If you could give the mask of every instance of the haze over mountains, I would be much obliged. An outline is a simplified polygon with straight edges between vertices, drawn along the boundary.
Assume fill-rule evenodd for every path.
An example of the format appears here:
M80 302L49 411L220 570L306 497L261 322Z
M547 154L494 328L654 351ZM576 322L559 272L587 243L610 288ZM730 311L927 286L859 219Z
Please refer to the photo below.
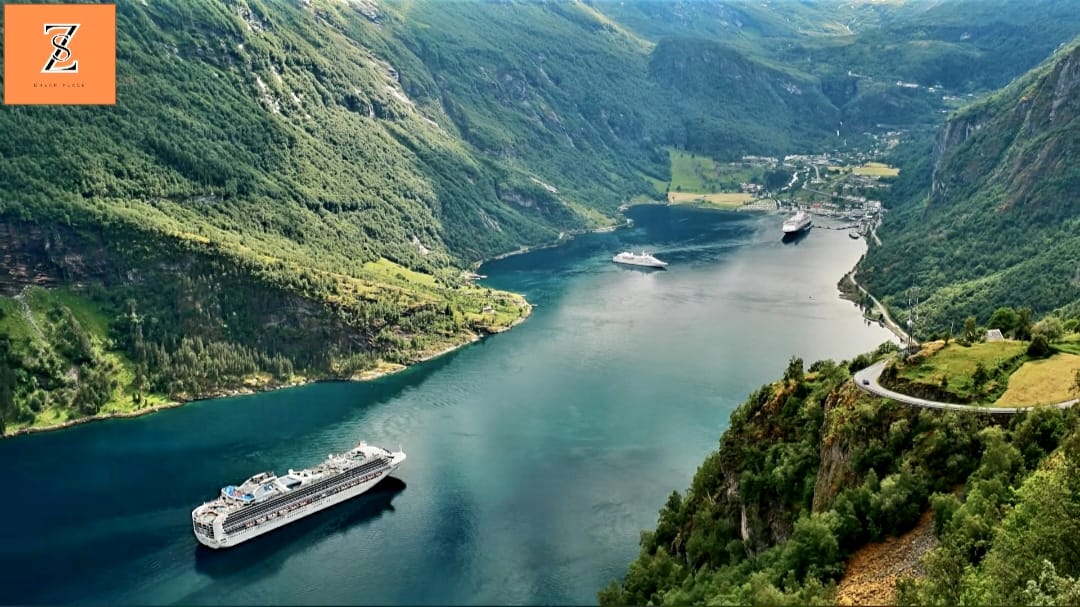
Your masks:
M949 108L1019 77L1077 34L1080 17L1075 2L746 3L742 2L238 2L169 0L118 5L118 104L114 107L7 107L0 111L0 184L0 230L3 354L8 391L0 392L0 413L9 425L35 423L48 410L94 413L113 401L185 398L237 387L255 372L271 383L303 377L348 376L389 363L405 363L513 322L527 312L517 298L468 286L460 271L478 260L618 221L619 204L659 196L649 179L669 179L667 145L719 158L855 149L880 129L906 129L915 143L941 126ZM934 183L956 183L961 151L938 165ZM900 235L869 259L880 267L906 242ZM873 277L874 284L896 294L905 280ZM942 270L935 287L968 278ZM22 291L29 284L65 287L49 291ZM906 189L917 199L926 179Z

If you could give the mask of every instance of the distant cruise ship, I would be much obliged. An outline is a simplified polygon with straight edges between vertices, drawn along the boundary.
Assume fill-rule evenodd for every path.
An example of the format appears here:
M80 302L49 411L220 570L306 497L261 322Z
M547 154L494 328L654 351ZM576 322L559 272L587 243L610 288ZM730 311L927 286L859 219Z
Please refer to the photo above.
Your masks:
M238 487L230 485L221 489L219 497L196 508L192 513L194 534L200 543L214 549L234 546L252 538L364 493L395 470L406 458L406 454L368 445L362 440L355 448L341 455L329 455L326 461L315 467L298 471L290 469L287 475L280 477L271 472L261 472L249 478Z
M783 224L783 232L786 234L795 234L803 231L811 227L812 223L811 216L804 211L800 210L794 215L786 220Z
M640 254L636 254L631 252L622 252L612 258L613 262L622 264L640 266L658 268L666 268L668 263L660 260L651 255L646 254L644 251Z

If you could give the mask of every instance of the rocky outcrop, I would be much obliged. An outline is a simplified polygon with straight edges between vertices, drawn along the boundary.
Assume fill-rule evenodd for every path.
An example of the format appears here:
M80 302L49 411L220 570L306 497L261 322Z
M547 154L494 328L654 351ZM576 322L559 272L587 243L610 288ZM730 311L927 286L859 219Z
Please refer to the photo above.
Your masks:
M13 296L29 285L51 287L66 281L75 282L104 277L109 271L108 259L99 241L94 242L71 228L60 224L47 226L16 221L0 221L0 295Z
M932 182L930 196L932 201L941 202L948 198L950 179L954 173L942 170L946 159L951 152L970 139L973 134L981 128L983 124L979 116L970 114L949 120L941 131L935 143L933 151L933 165Z

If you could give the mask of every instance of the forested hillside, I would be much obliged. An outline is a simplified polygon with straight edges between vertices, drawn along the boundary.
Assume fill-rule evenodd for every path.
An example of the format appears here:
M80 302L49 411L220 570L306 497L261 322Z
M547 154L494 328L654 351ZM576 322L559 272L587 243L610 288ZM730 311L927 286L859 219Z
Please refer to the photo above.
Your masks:
M991 416L916 408L869 396L853 387L851 372L886 354L886 348L848 362L818 361L804 371L802 360L793 359L782 381L761 387L734 414L717 450L704 461L686 492L674 491L660 511L656 529L642 533L640 554L623 577L598 594L601 605L652 604L754 604L787 605L831 603L849 557L860 546L908 531L925 512L931 511L938 546L922 557L923 579L902 581L897 596L900 604L1071 604L1080 594L1080 564L1071 530L1079 510L1080 417L1073 410L1041 409L1014 416Z
M1075 161L1080 154L1080 41L1076 41L1058 51L1052 59L999 92L954 114L938 134L931 150L928 141L910 157L911 179L891 214L879 232L884 245L871 248L859 271L872 291L892 306L906 307L908 288L918 286L923 297L919 309L925 333L940 331L973 315L982 324L998 306L1030 307L1036 316L1054 311L1074 315L1080 302L1080 216L1080 165Z
M59 422L87 415L318 377L346 377L413 361L512 324L529 312L522 298L469 285L461 270L482 259L616 222L621 203L656 197L651 181L669 181L667 145L722 157L821 151L852 144L883 115L906 126L934 122L943 103L938 93L893 86L896 77L912 75L913 51L876 53L873 42L911 20L926 39L917 56L924 66L1005 59L995 74L1007 79L1030 67L1080 16L1046 7L1055 18L1036 44L1022 40L1032 21L1011 5L960 5L972 23L1003 22L971 33L922 26L959 14L936 6L851 3L756 5L740 3L424 2L234 0L118 3L117 106L9 106L0 109L0 354L0 419L9 429ZM983 80L942 83L978 92Z

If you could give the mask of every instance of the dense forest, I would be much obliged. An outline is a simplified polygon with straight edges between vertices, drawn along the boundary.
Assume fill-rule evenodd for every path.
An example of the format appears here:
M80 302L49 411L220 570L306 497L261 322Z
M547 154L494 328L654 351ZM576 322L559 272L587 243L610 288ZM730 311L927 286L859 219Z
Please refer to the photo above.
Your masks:
M856 390L850 375L892 350L889 345L846 362L817 361L804 370L803 360L792 359L782 380L757 390L734 413L718 449L704 461L686 492L673 492L661 510L655 530L641 533L641 552L624 577L599 593L600 605L651 604L831 604L850 555L861 546L909 531L925 512L932 512L936 546L922 557L923 578L902 580L896 596L899 604L1072 604L1080 590L1080 563L1070 530L1079 509L1080 416L1075 410L1039 409L1013 416L991 416L909 407Z

